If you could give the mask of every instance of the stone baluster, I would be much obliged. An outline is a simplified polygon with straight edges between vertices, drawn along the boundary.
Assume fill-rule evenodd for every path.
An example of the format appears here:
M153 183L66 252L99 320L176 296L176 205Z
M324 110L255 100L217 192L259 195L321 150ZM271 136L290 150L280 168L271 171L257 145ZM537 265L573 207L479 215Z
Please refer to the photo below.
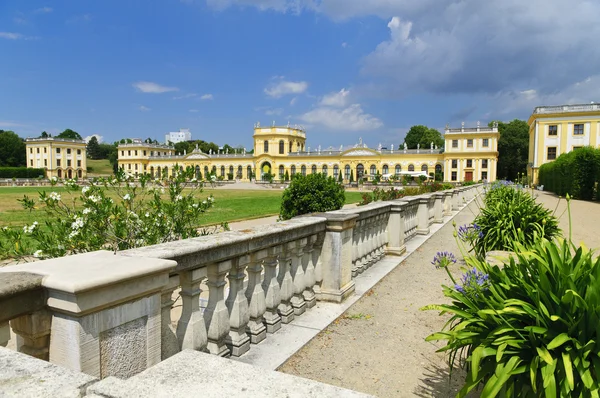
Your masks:
M317 234L315 242L313 246L312 255L312 260L315 267L315 284L313 290L318 300L320 292L322 280L323 280L322 268L323 268L321 252L324 239L325 233L322 233L318 235Z
M230 356L230 351L225 342L230 330L230 324L229 313L224 299L225 279L227 273L233 266L231 259L223 262L209 264L207 268L207 275L208 279L207 283L209 290L209 299L204 314L207 332L208 341L207 348L210 353L221 356Z
M457 211L460 209L459 194L459 190L460 189L456 188L452 191L452 209L453 211Z
M295 243L292 242L285 245L282 255L279 261L279 269L278 280L280 287L280 291L281 301L278 307L278 311L281 318L282 323L286 324L290 322L294 319L294 311L291 302L291 298L293 297L294 291L293 279L290 272L293 254L295 247Z
M357 234L355 247L357 248L356 256L356 260L353 265L352 270L352 276L354 277L358 275L364 259L364 220L356 222L353 232Z
M429 198L428 209L429 207L429 218L428 222L430 226L433 224L435 220L435 208L436 198L436 194L431 194Z
M315 268L313 260L313 248L315 243L317 239L316 235L309 237L306 245L304 248L304 255L302 259L302 266L304 270L306 286L303 292L303 296L306 304L306 307L310 309L316 305L316 299L315 294L313 289L315 285L316 281L315 274Z
M52 318L51 314L45 310L41 310L30 314L21 316L10 321L13 332L17 335L16 343L17 351L44 360L49 360L49 351L51 330Z
M294 255L292 258L291 272L294 286L294 293L291 299L291 303L294 310L294 314L298 316L302 314L306 311L306 305L303 294L307 285L304 271L302 261L304 254L304 249L308 242L308 238L302 238L297 243L297 245L294 249Z
M387 219L389 219L389 214L382 214L378 223L379 227L379 243L378 252L379 250L378 258L381 259L385 256L385 249L388 243L386 230L387 228Z
M362 273L370 266L373 261L373 225L372 218L368 218L364 220L365 224L365 239L363 244L365 252L364 260L361 265L359 272Z
M443 215L446 216L451 216L452 214L452 191L446 191L444 192L443 211Z
M277 279L277 271L278 261L281 251L281 247L278 246L273 248L268 249L266 259L264 260L265 274L263 281L262 288L265 292L265 301L266 309L264 315L264 322L268 333L274 333L281 328L281 318L278 312L278 308L281 302L280 285Z
M385 250L386 255L401 256L406 252L405 240L406 226L406 210L408 203L404 201L396 200L392 202L387 227L388 244Z
M8 320L7 322L1 323L0 324L0 346L6 347L7 344L10 339L10 326Z
M246 332L249 321L249 308L247 299L245 294L244 281L246 275L245 270L249 260L249 256L243 256L245 257L233 259L231 268L228 275L229 283L229 294L225 303L229 313L229 318L230 330L225 342L230 351L232 356L239 357L249 350L250 346L250 339Z
M202 281L206 278L206 268L204 268L181 272L179 276L179 282L181 285L180 295L182 299L182 313L177 326L176 334L180 350L189 349L201 351L206 350L207 340L206 328L203 316L200 310L200 296L201 292L200 285ZM170 311L173 302L171 301L172 291L169 294L169 290L172 286L172 278L170 278L168 287L161 293L161 325L163 338L163 342L168 339L169 332L168 328L171 322ZM161 347L161 356L170 356L174 354L172 347Z
M444 219L444 216L443 211L445 194L443 192L439 192L434 194L435 198L434 213L434 223L443 223Z
M466 188L462 187L460 188L459 189L459 206L460 208L464 207L466 203L465 193L465 189Z
M258 344L266 338L266 327L264 323L264 316L266 309L266 301L265 292L261 284L261 276L263 268L262 264L264 259L268 256L267 250L261 250L260 252L252 254L248 268L248 285L246 291L246 299L248 300L249 320L246 330L252 344ZM265 280L267 279L267 275L265 271Z
M430 230L429 225L429 212L428 207L429 197L425 196L419 197L417 213L418 224L417 225L417 234L421 235L425 235L429 234Z
M380 215L378 215L372 218L373 239L372 240L372 260L369 266L370 267L377 262L380 258L380 254L379 250L380 246L379 233L379 227Z
M350 213L325 213L318 216L327 218L326 230L321 253L323 264L323 280L321 286L319 299L325 301L341 302L355 291L355 284L352 278L352 254L353 228L359 215Z

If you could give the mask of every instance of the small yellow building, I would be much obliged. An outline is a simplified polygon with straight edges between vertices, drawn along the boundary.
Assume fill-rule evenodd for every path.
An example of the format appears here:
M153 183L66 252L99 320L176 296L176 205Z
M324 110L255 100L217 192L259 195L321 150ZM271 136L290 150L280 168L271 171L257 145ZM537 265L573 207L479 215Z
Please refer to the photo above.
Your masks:
M26 138L26 158L28 168L42 168L46 169L46 177L50 178L54 177L61 178L77 179L86 178L87 173L86 154L86 142L83 140L76 140L56 138L48 137L50 138Z
M529 143L528 174L534 184L538 184L538 168L545 163L555 160L560 154L569 152L584 146L600 147L600 104L591 104L551 106L544 106L536 107L528 120L529 130Z
M258 123L254 127L254 153L202 153L197 147L193 152L176 155L172 147L142 143L141 139L131 144L122 144L118 146L119 167L133 174L148 173L155 176L170 174L175 165L195 168L199 175L205 176L211 172L226 179L231 175L236 180L249 181L252 175L261 180L269 173L279 179L296 174L321 173L338 178L341 172L344 182L349 182L352 175L355 182L361 179L369 181L379 174L384 178L406 175L413 176L442 174L445 182L458 182L483 180L494 181L496 177L498 131L497 127L446 128L445 133L446 149L434 147L432 142L429 148L410 149L400 148L369 148L360 140L358 144L348 147L311 148L306 145L306 132L299 127L281 126L262 127Z

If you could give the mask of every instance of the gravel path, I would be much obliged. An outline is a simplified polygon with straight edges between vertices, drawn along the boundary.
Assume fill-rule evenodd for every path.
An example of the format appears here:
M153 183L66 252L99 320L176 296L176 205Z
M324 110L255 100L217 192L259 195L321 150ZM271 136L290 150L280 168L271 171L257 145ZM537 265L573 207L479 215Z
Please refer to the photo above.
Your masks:
M354 305L349 310L302 349L278 370L284 372L382 397L454 397L464 376L460 370L453 374L452 382L448 381L449 369L444 355L435 352L443 343L429 343L424 341L426 336L441 329L448 318L433 311L419 311L421 307L428 304L445 302L440 285L451 283L444 271L435 269L430 262L437 251L446 250L459 254L457 245L452 235L453 227L449 222ZM600 249L600 203L571 201L573 243L579 244L583 242L589 247ZM551 210L557 209L560 226L568 237L569 224L565 201L548 192L535 192L538 200ZM455 217L456 224L460 225L471 222L479 210L478 203L473 202ZM459 273L459 264L452 267L455 275Z

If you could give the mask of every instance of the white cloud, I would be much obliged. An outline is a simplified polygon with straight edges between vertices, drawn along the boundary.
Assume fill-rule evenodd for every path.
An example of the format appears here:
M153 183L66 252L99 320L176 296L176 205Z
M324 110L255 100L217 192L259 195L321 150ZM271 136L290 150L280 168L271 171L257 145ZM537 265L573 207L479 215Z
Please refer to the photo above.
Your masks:
M0 32L0 38L2 38L12 40L16 40L25 38L22 34L18 33L10 32Z
M264 91L268 96L275 98L279 98L286 95L295 94L300 94L305 92L308 87L308 83L304 81L295 82L282 80L282 77L277 77L278 82L272 84L265 88Z
M34 11L34 12L40 14L46 13L50 13L54 10L50 7L42 7L35 10Z
M348 47L348 43L346 42L344 42L341 44L342 48L347 48Z
M181 96L177 96L173 97L173 100L177 100L191 98L195 97L198 95L195 93L189 93Z
M92 134L92 135L84 137L84 139L86 142L90 142L89 141L92 137L96 137L99 143L102 143L104 140L102 135L96 134Z
M312 125L318 125L331 130L359 131L374 130L383 126L383 122L376 117L364 112L360 104L353 104L343 109L339 109L328 107L318 107L300 116L301 120Z
M213 95L209 93L203 95L199 98L202 100L213 100Z
M200 111L197 109L189 109L189 112L192 113L197 113Z
M350 91L343 88L338 92L336 92L325 95L320 101L320 105L324 106L343 107L347 106L350 102Z
M153 82L142 81L131 84L137 90L144 93L163 93L168 92L179 91L178 87L173 87L163 86Z
M294 106L297 101L298 97L294 97L290 102L290 106Z
M141 105L138 107L138 111L139 110L143 112L146 112L151 110L151 108L149 108L143 105Z

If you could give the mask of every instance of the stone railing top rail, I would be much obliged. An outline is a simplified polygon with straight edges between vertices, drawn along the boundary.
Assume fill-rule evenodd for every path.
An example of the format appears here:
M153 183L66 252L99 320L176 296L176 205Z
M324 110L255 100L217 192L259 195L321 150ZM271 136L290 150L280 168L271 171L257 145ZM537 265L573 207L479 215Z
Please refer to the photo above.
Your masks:
M70 139L60 138L49 137L45 138L26 138L26 142L37 142L52 141L69 143L86 144L85 140Z
M118 148L131 148L136 147L151 148L162 149L171 150L175 150L175 148L167 145L161 144L154 144L146 143L140 142L142 143L122 143L118 145Z
M0 324L16 317L34 312L44 308L46 303L42 283L43 276L25 272L7 272L5 273L0 273L0 302L3 302L0 306Z
M550 106L544 106L536 107L533 112L535 114L541 114L562 113L577 112L596 111L600 110L600 104L576 104L572 105Z

